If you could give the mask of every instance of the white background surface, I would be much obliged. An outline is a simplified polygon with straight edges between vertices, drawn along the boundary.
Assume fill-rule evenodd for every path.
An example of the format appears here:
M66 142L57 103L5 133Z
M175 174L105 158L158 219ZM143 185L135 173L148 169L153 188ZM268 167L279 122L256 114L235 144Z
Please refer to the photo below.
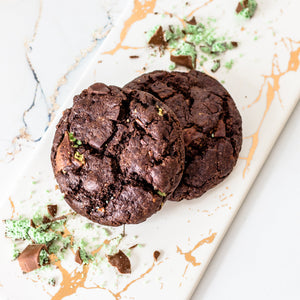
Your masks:
M300 187L299 180L300 158L300 107L299 103L291 118L278 141L227 235L221 245L192 299L300 299ZM0 182L0 188L5 192L9 191L9 186L28 158L36 144L29 141L22 141L12 145L11 142L22 127L22 114L31 104L36 83L25 59L24 41L31 39L41 2L43 9L40 22L31 58L37 69L37 74L44 86L51 82L45 89L50 96L53 92L55 84L68 70L82 51L92 44L94 32L109 23L104 14L113 7L114 24L127 1L85 1L85 11L78 1L60 1L53 4L52 9L50 2L46 0L42 2L36 1L9 0L0 2L0 36L2 43L0 50L0 77L2 89L0 120ZM79 16L82 24L80 33L71 26L60 25L59 28L65 28L67 40L63 40L68 46L56 51L56 46L61 40L60 31L49 41L53 24L66 24L77 21ZM46 105L40 105L35 113L30 118L31 128L36 136L42 132L46 122L42 116ZM60 91L58 97L63 103L63 94L67 92L89 59L88 55L69 75L67 82ZM22 151L12 157L5 154L19 148L20 143ZM94 11L93 17L88 13ZM101 17L99 23L97 12ZM70 62L66 64L66 56ZM72 6L72 15L69 11Z

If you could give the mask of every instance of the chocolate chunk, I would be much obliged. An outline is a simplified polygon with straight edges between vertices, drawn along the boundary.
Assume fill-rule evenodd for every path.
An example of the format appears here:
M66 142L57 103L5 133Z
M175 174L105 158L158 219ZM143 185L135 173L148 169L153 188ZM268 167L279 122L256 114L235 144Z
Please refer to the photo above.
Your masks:
M109 263L113 266L117 268L120 273L125 274L131 273L131 264L129 259L120 249L119 252L113 255L109 255L107 256L108 260Z
M171 53L170 60L173 62L179 65L187 67L187 68L194 69L193 61L192 57L188 55L177 55L179 56L173 55Z
M164 39L164 33L162 27L160 26L152 36L149 40L148 43L149 45L164 46L166 43Z
M40 253L42 249L46 250L47 251L46 245L44 244L36 244L34 245L28 245L19 256L18 259L19 264L23 272L27 273L32 271L38 268L40 268L39 259Z
M52 222L51 221L47 216L43 216L42 223L44 224Z
M132 55L128 57L132 58L130 59L136 59L140 57L137 55Z
M49 214L53 217L55 217L55 216L57 212L57 205L47 205L47 209Z
M154 250L153 256L155 261L157 261L158 257L160 256L160 252L156 250L155 252Z
M58 147L56 157L55 173L62 171L69 166L73 165L72 164L70 157L71 157L73 150L72 152L71 144L69 138L69 136L67 130L64 134L64 137L62 141Z
M191 25L197 25L197 22L194 15L192 18L193 19L191 19L188 21L185 22Z
M80 248L78 248L75 254L75 262L79 264L82 264L83 262L83 261L80 255Z

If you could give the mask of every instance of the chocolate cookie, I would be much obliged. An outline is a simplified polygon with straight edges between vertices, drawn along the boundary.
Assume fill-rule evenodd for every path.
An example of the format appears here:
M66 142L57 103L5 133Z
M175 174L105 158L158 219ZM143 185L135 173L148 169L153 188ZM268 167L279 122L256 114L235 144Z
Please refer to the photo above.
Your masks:
M183 130L186 151L185 170L180 184L168 200L179 201L183 199L190 199L201 196L205 192L219 183L231 172L236 163L241 148L242 140L242 125L241 117L231 96L219 82L207 75L198 71L191 71L188 73L159 71L155 71L150 73L142 75L126 85L125 87L149 92L166 104L174 111L178 118Z
M65 193L65 200L75 211L95 222L106 225L117 226L122 224L137 223L142 222L160 209L166 197L171 194L180 182L184 167L184 143L179 122L172 110L152 95L141 91L126 90L113 86L107 86L101 83L96 83L74 98L73 107L65 111L57 127L51 154L51 159L56 179L62 192Z

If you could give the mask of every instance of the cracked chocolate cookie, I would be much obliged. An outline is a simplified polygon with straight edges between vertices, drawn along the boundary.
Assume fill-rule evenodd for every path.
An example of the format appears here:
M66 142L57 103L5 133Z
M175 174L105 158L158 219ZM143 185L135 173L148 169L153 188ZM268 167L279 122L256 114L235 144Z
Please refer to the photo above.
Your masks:
M139 223L145 220L160 209L166 197L170 195L180 182L184 168L184 143L179 122L172 110L152 95L145 92L119 88L114 86L107 86L101 83L96 83L74 98L74 103L72 108L65 110L61 119L57 126L52 148L51 159L55 176L61 190L65 195L66 202L78 213L95 222L106 225L117 226L122 224Z
M145 91L155 96L170 107L176 114L182 127L184 136L186 156L185 161L185 170L180 184L171 196L167 198L168 200L179 201L183 199L192 199L199 196L222 181L225 177L229 175L236 163L241 148L242 140L242 124L241 117L232 98L222 85L217 81L204 73L197 71L191 71L188 73L159 71L155 71L150 73L144 74L130 82L124 87Z

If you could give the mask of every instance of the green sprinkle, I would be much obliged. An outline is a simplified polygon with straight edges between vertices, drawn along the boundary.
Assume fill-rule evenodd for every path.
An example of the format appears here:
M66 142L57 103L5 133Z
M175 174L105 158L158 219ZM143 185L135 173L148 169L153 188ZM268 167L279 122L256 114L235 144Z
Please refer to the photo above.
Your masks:
M12 256L12 260L13 260L17 259L20 254L20 251L16 248L14 247Z
M255 36L254 39L255 41L258 40L258 36Z
M77 150L74 155L74 158L79 161L83 163L84 161L84 155L79 153Z
M75 136L74 138L74 133L73 132L69 132L69 139L71 142L75 142L76 140Z
M82 142L74 137L74 133L73 132L69 132L69 140L73 143L72 147L74 148L78 148L78 146L82 145Z
M166 193L160 191L156 191L158 192L156 193L162 197L165 197L166 195Z
M216 60L215 62L214 60L214 64L211 69L212 72L216 72L220 67L220 60Z
M84 225L85 229L91 229L93 226L93 224L91 223L87 223Z
M64 238L63 237L62 243L63 241L63 247L66 248L71 244L71 238L72 238L70 234L69 236L68 236Z
M56 282L57 281L53 278L52 278L48 280L48 284L52 286L55 286Z
M48 193L52 192L48 189L45 191Z
M212 45L211 51L214 52L225 52L227 50L226 43L216 42Z
M79 250L80 256L80 257L82 260L84 264L88 264L90 262L88 261L94 260L94 257L93 256L88 254L85 250L80 248Z
M223 80L219 81L223 84L225 84L225 80Z
M52 243L48 248L49 253L52 254L57 254L58 252L61 248L59 245Z
M33 183L34 185L38 183L38 181L32 181L32 185Z
M173 63L169 65L169 70L172 71L176 68L176 65Z
M234 63L234 62L231 58L231 60L225 63L224 65L229 71L231 69Z
M48 254L46 250L42 249L40 252L39 258L39 262L40 266L43 266L49 262L49 259Z
M200 46L201 51L205 53L210 54L211 52L211 48L207 46Z
M32 219L35 224L38 225L42 223L43 217L41 213L40 212L36 212L33 216Z
M137 247L139 248L143 248L145 246L142 244L138 244Z
M54 222L52 222L50 228L51 226L51 229L56 231L61 230L63 230L63 225L65 224L66 220L67 219L61 219L63 220L58 220Z
M254 14L256 10L257 6L257 2L254 0L248 0L247 2L242 0L239 2L243 9L238 13L238 15L243 17L247 19L250 19ZM245 2L247 3L245 7L244 5L244 1Z
M89 244L83 239L81 239L80 243L80 247L83 248L84 248Z
M14 240L26 240L30 239L28 232L31 227L30 226L30 221L27 219L22 219L18 220L6 220L5 223L5 231L6 237L10 238Z
M46 232L42 226L41 226L37 228L30 227L28 231L28 234L31 239L34 240L35 243L40 244L48 244L58 238L58 234L57 234L54 232Z

